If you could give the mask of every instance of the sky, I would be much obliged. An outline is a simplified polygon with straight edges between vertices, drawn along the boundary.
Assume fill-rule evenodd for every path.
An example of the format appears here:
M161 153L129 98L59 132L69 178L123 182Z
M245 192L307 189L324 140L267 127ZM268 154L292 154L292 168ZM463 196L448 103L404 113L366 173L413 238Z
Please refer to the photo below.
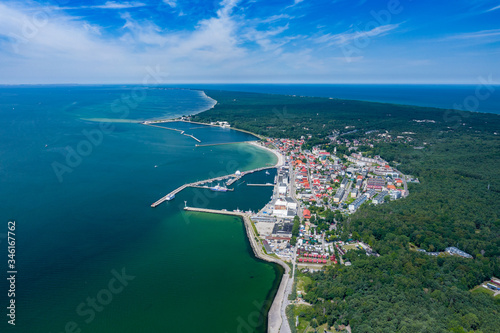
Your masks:
M479 77L491 77L495 83L500 82L500 1L484 0L376 0L285 0L139 0L135 1L75 0L19 1L0 0L0 84L46 84L69 83L91 84L136 83L159 84L194 83L413 83L457 84L477 83Z

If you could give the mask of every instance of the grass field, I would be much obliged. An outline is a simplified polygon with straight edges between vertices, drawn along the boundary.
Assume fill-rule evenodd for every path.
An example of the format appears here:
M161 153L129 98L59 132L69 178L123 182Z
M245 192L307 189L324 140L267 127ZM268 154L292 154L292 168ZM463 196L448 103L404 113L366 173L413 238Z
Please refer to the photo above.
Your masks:
M357 249L357 244L350 244L342 246L343 249L348 250L353 250Z
M495 296L494 297L495 292L492 290L488 288L486 288L481 285L480 285L471 290L472 293L481 293L486 294L494 298L496 302L496 303L500 304L500 294L498 294Z
M487 294L493 297L494 293L495 292L487 288L485 288L481 285L480 285L471 290L472 293L482 293Z
M296 279L297 287L297 291L299 291L304 292L307 285L311 283L312 283L312 279L310 277L306 276L298 276Z

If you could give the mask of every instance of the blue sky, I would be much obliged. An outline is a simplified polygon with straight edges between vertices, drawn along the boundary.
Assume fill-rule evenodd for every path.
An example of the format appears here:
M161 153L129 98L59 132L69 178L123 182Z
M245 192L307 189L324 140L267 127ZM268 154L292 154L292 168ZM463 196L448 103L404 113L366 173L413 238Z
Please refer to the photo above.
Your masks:
M495 82L500 82L500 1L478 0L431 1L427 0L389 0L381 1L359 0L289 0L285 1L263 0L176 0L124 1L90 0L8 1L0 1L0 84L35 83L162 83L166 84L200 82L209 83L477 83L478 77L492 77Z

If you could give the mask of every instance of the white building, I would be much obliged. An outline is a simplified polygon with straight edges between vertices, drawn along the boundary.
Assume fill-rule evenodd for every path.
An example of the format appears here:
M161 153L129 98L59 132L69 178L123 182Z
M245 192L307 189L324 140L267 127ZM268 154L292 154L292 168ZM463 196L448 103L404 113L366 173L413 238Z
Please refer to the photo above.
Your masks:
M281 182L278 186L278 194L281 195L286 195L287 193L287 185L282 183Z

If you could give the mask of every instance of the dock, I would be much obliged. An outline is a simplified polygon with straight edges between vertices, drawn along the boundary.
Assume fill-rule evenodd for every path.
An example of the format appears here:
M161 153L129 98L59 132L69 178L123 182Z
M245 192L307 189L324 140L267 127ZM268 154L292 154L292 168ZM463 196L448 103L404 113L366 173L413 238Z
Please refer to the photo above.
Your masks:
M194 188L208 189L212 188L210 186L206 186L192 185L193 186L188 186ZM234 189L227 189L227 191L234 191Z
M257 184L247 183L247 186L274 186L276 185L271 183L261 184Z
M145 122L141 123L148 126L150 126L175 131L180 132L180 134L187 136L192 138L198 142L200 142L202 141L192 135L188 134L186 134L184 130L181 130L173 128L163 126L155 125L151 123ZM159 123L164 123L162 122L156 122Z
M258 140L246 140L248 141L231 142L222 143L204 144L197 144L194 146L198 147L202 147L215 146L222 145L235 144L242 143L255 142Z
M177 129L176 129L163 126L156 125L149 123L143 123L143 124L148 126L160 128L165 129L181 132L181 134L185 131Z
M182 133L184 135L192 138L198 142L200 142L202 141L198 139L192 135L188 134Z
M240 179L240 177L234 177L236 178L232 178L227 181L226 184L228 186L232 185L233 183Z
M231 179L232 181L228 186L235 182L238 179L245 175L264 170L269 169L275 168L277 166L268 166L242 172L238 177L234 174L227 175L209 179L199 181L191 183L186 184L181 186L164 196L152 204L151 205L152 209L156 207L167 200L167 197L175 195L179 193L183 190L188 187L198 187L203 185L207 183L222 181L230 178L234 178L235 180ZM228 189L229 192L235 189ZM209 188L208 187L201 187L203 188Z

